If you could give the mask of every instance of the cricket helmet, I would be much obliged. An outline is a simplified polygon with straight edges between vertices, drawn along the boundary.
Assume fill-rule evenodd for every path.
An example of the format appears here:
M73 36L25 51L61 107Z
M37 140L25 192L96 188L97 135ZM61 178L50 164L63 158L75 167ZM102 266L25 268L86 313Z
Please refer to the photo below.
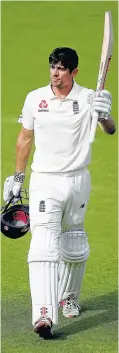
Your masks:
M17 239L23 236L28 232L30 228L29 211L29 207L28 202L29 198L28 195L28 191L25 189L21 189L19 197L17 200L15 198L15 204L13 195L12 198L6 203L2 206L1 213L0 218L1 216L1 232L7 237L13 239Z

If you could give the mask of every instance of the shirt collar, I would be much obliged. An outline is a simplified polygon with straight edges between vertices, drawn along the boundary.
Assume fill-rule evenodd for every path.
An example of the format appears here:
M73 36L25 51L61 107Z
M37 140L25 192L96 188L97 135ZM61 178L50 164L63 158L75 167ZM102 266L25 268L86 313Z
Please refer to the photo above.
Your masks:
M73 86L71 90L67 96L66 95L65 100L76 100L76 96L78 95L79 87L79 86L74 80L73 82ZM48 86L48 94L50 99L56 99L59 98L55 96L51 88L51 82Z

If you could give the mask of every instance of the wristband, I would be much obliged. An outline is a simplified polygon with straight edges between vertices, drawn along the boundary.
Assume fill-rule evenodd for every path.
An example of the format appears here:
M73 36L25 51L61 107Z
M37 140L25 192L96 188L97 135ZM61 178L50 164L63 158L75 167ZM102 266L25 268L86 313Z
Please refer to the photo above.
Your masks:
M12 179L16 182L18 182L22 184L24 181L25 177L25 173L15 172L14 177L14 179Z

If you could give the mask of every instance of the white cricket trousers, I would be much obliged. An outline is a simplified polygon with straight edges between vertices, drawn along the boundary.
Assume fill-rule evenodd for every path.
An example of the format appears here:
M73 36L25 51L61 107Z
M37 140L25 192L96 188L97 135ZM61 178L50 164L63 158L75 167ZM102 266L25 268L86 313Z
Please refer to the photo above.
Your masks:
M70 231L70 238L74 239L74 243L71 239L71 244L75 243L74 249L69 246L67 255L70 263L70 259L74 259L75 250L79 252L79 257L76 251L76 258L83 259L83 249L87 251L87 240L85 240L83 235L81 240L81 234L76 235L76 230L82 230L86 207L89 199L91 186L90 179L90 172L86 169L76 173L56 174L31 172L30 187L29 193L30 197L29 201L30 213L30 225L32 236L28 255L29 271L30 286L32 302L32 320L33 326L39 317L45 313L50 317L56 325L58 321L58 267L60 260L60 238L62 233L66 234L66 239L68 239L67 232ZM63 239L63 244L65 244L64 237ZM73 256L71 254L73 250Z
M72 174L60 174L40 173L32 172L30 182L30 198L29 202L30 212L30 221L31 231L33 234L33 230L36 225L42 225L46 226L53 231L59 232L57 233L60 234L62 230L66 229L79 228L84 219L87 204L89 199L91 186L90 178L90 174L88 170L79 171L76 175L70 176Z

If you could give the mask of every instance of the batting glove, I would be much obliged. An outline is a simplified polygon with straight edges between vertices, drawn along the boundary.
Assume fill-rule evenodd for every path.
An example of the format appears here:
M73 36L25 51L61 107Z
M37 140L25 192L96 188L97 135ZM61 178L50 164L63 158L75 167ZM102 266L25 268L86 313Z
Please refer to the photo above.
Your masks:
M98 96L96 92L95 95L92 101L92 115L94 111L95 112L96 112L100 114L99 117L99 121L106 119L108 119L109 114L110 116L112 101L112 97L110 93L106 90L99 91Z
M19 198L20 190L25 178L25 174L24 173L20 173L14 172L16 173L12 176L7 177L4 183L3 198L5 202L9 201L12 197L12 196L16 197L13 199L13 203L14 202Z

